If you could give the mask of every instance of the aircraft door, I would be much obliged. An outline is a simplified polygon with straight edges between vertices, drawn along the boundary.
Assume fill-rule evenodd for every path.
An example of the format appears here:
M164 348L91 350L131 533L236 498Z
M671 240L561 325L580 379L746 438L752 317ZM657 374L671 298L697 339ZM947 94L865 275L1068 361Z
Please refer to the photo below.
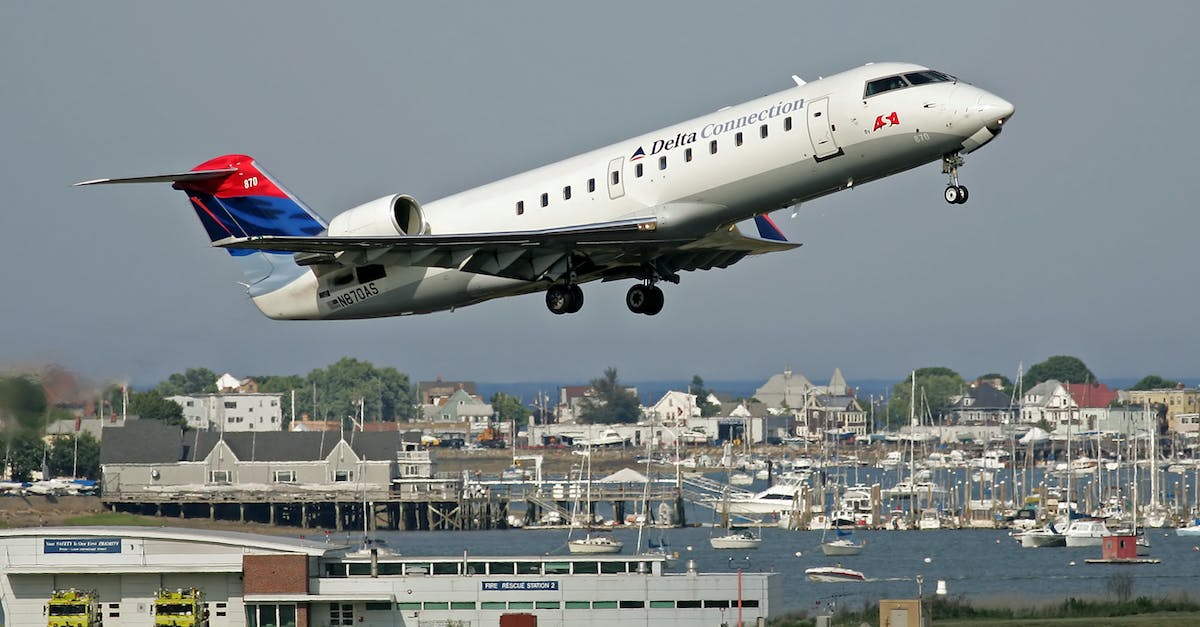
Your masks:
M619 157L609 162L607 182L610 199L616 199L624 196L623 177L623 157Z
M818 162L844 154L842 149L836 144L829 115L829 99L826 97L807 103L807 121L810 139L814 150L814 157Z

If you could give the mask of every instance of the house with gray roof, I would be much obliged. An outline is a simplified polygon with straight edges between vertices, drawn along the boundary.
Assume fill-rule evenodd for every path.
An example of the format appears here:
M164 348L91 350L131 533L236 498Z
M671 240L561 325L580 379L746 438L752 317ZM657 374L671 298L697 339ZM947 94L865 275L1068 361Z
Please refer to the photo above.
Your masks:
M183 429L154 420L129 421L121 428L104 428L101 449L102 489L107 500L135 499L148 494L206 494L257 493L270 498L321 494L387 495L393 480L399 478L403 447L396 433L354 433L343 436L335 432L248 432L226 433Z
M1015 408L1010 396L988 383L980 383L965 390L963 394L953 398L949 410L954 424L971 425L996 425L1012 423L1015 416Z

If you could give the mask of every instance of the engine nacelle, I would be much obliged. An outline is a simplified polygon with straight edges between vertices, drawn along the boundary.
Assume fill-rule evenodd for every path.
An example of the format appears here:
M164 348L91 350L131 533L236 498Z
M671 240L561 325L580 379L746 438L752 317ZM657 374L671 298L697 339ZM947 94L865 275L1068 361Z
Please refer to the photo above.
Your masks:
M409 195L397 194L374 200L345 211L332 219L327 230L328 236L387 236L428 234L429 226L419 203Z

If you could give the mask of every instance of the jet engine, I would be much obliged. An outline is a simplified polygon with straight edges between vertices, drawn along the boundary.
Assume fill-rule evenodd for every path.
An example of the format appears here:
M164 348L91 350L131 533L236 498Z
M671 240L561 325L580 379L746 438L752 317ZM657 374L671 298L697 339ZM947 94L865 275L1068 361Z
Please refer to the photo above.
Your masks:
M396 194L376 199L348 210L334 217L329 224L327 232L328 236L377 236L420 235L429 233L429 226L419 203L409 195Z

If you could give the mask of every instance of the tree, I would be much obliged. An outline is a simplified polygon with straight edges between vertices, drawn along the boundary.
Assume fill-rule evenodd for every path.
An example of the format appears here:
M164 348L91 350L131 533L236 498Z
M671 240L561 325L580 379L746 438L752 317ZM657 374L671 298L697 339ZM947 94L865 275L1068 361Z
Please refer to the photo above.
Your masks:
M965 384L961 376L951 369L942 367L930 367L919 369L915 372L917 400L913 415L920 419L923 413L920 408L927 405L931 417L936 420L943 420L949 409L951 398L961 394ZM888 412L889 428L906 424L909 418L914 374L894 385L888 404Z
M377 368L369 362L346 357L324 369L316 369L309 373L306 384L306 400L312 399L311 392L315 387L317 400L313 418L320 420L344 420L351 415L357 418L359 412L359 400L363 401L363 413L369 419L396 422L410 419L414 411L414 400L416 396L407 376L390 367ZM304 407L303 403L297 398L297 405Z
M699 374L694 375L687 391L696 397L696 401L701 411L701 416L706 417L714 416L720 413L720 405L707 401L711 391L706 388L703 380Z
M134 393L131 397L128 410L130 414L136 415L143 419L159 420L165 423L182 427L186 426L186 421L183 416L183 409L178 403L164 398L154 391Z
M1134 390L1175 389L1179 384L1178 382L1165 379L1157 375L1147 375L1140 380L1129 389Z
M1063 383L1089 383L1097 381L1096 377L1081 360L1075 357L1059 355L1051 357L1044 361L1034 365L1027 371L1022 380L1024 389L1028 390L1040 383L1053 379Z
M507 423L514 423L518 425L524 425L528 423L531 412L522 402L520 398L503 392L497 392L492 395L489 401L501 421Z
M10 434L28 432L38 434L42 432L48 405L44 389L30 377L26 376L0 378L0 418L3 418L3 429Z
M12 469L11 481L30 481L34 470L41 470L45 445L39 434L32 432L22 432L11 437L9 441L8 459Z
M164 398L172 396L211 393L217 392L216 383L218 375L206 368L190 368L182 373L171 374L167 379L155 387L154 391L160 396Z
M594 424L635 423L641 418L640 404L636 396L620 385L616 368L608 367L602 377L591 380L590 386L595 395L591 398L586 398L582 401L580 418L582 422Z
M100 442L90 433L85 431L75 434L55 437L52 442L49 451L47 463L52 475L58 477L64 476L77 478L100 479ZM79 442L76 452L76 438Z

